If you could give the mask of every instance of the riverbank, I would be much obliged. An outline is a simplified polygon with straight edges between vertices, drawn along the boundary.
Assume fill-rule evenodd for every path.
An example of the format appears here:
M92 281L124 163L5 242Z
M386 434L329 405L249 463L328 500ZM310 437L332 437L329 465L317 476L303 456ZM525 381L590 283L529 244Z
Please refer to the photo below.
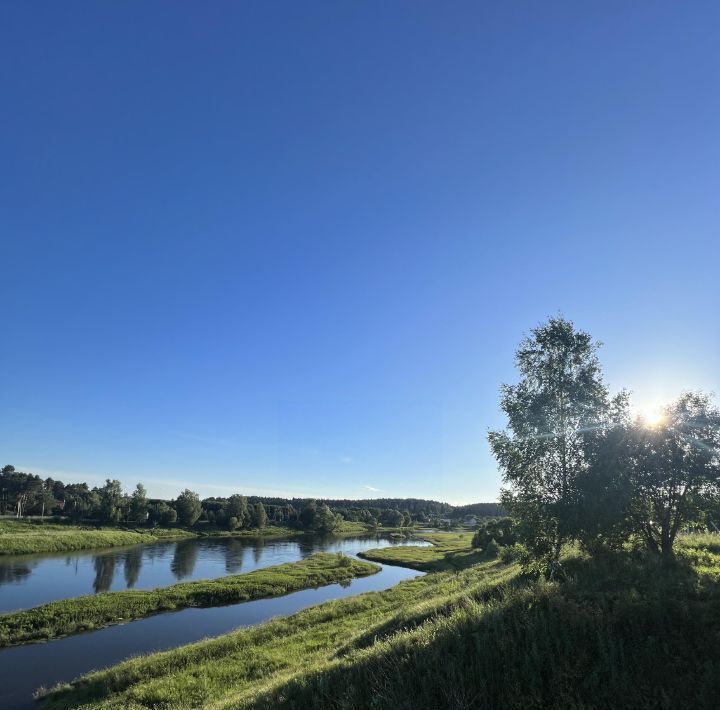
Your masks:
M239 538L293 538L319 534L287 525L270 524L262 528L243 529L232 532L220 529L209 529L199 526L190 530L180 527L164 528L117 526L98 526L6 519L0 521L0 555L15 555L54 552L64 552L132 545L200 537ZM408 537L413 531L409 528L375 528L365 524L344 521L332 535L342 537L373 534L401 534Z
M46 640L142 618L165 611L173 611L185 608L218 606L282 595L302 589L321 586L375 573L381 569L376 565L334 553L319 553L303 561L275 566L244 574L224 577L208 581L188 582L152 590L130 590L78 597L54 602L30 609L0 616L0 648L41 640Z
M416 538L432 543L431 547L404 546L382 549L367 550L358 554L361 558L375 562L406 567L427 572L451 571L465 568L484 560L481 552L471 547L473 533L454 533L438 532L418 534Z
M46 522L40 523L21 520L2 520L0 524L0 555L12 555L51 552L61 552L140 544L195 537L195 533L179 528L146 528L96 527Z

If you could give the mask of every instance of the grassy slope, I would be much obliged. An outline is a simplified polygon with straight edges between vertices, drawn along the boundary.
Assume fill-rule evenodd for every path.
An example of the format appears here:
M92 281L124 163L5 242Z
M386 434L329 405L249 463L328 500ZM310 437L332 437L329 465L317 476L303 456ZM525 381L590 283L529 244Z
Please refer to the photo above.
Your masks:
M470 598L482 599L498 593L498 587L517 576L517 569L491 561L481 567L454 573L439 573L404 582L387 591L369 593L316 606L294 615L175 650L125 662L111 669L90 675L45 697L42 704L54 708L81 707L201 707L243 706L300 674L311 673L336 664L339 658L355 649L372 645L377 637L383 638L401 629L423 624L435 615L463 605Z
M376 565L329 553L320 553L300 562L284 564L248 573L211 580L182 583L153 590L131 590L92 595L57 601L31 609L0 616L0 647L42 639L48 639L136 619L164 611L193 607L217 606L284 594L301 589L333 583L354 577L372 574L380 570Z
M481 561L484 557L477 551L472 549L470 544L474 533L445 533L441 532L418 535L420 539L433 543L433 547L404 546L369 550L359 554L362 558L373 561L408 567L424 571L448 571L462 569Z
M605 560L576 559L569 565L570 579L560 585L534 582L506 590L502 595L485 603L469 599L444 613L436 614L424 623L381 637L371 647L356 649L334 662L320 665L233 707L272 708L457 708L483 707L492 710L536 708L715 708L720 694L720 587L713 578L681 565L675 570L663 570L653 561L640 561L627 555Z
M179 529L150 528L133 530L110 527L99 529L88 529L70 524L32 523L23 520L15 521L0 521L0 555L19 554L28 554L40 552L58 552L115 546L130 545L186 537L193 537L194 533Z

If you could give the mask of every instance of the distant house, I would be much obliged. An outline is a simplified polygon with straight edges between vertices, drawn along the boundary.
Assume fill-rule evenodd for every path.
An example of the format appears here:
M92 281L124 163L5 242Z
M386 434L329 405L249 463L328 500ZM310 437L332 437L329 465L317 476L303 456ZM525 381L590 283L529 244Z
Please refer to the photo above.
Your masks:
M473 526L477 525L477 520L475 516L469 516L465 519L464 524L467 526Z

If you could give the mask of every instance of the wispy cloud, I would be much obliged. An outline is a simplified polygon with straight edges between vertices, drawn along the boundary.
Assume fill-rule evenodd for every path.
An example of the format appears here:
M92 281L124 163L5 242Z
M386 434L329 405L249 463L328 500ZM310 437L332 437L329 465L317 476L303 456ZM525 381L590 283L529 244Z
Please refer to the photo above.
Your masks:
M381 489L368 485L363 485L362 488L371 492L381 492Z

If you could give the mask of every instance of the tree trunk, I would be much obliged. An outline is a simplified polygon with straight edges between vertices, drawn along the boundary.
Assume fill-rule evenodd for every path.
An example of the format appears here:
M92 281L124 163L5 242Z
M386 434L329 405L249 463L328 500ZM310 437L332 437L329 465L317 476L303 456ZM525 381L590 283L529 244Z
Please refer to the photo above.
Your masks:
M669 562L674 559L673 542L673 537L671 534L669 515L667 519L663 519L661 530L661 549L662 557L664 562Z

